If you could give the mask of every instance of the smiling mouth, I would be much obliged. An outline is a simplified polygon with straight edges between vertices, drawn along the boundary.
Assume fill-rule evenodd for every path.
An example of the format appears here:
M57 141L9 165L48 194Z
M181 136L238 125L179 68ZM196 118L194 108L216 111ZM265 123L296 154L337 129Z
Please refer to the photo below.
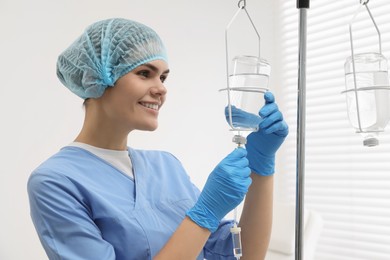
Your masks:
M159 106L158 104L150 103L140 102L141 105L150 109L152 109L158 111L159 107Z

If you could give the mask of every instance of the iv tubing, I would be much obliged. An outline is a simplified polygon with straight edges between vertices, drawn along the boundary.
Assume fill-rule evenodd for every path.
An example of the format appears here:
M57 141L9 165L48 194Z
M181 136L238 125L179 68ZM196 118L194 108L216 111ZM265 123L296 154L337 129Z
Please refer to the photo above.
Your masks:
M234 222L233 227L230 228L230 230L232 237L233 247L233 251L234 257L238 260L242 257L242 253L241 234L241 228L237 226L238 221L237 220L237 207L235 207L233 213L233 220ZM245 144L243 143L237 143L238 147L241 147L242 144ZM245 142L246 144L246 139Z

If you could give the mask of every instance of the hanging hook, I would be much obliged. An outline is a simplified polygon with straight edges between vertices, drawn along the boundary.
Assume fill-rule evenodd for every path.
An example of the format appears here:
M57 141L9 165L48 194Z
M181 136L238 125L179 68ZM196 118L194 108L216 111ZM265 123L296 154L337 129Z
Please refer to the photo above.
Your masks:
M241 0L238 2L238 6L240 9L244 9L246 6L246 0ZM243 3L242 7L241 4L241 3Z
M373 24L376 31L377 31L379 43L379 53L383 54L382 53L382 46L381 33L368 6L368 4L369 0L360 0L361 5L358 8L354 14L349 24L350 38L351 45L351 49L352 59L353 57L353 46L352 29L352 25L360 11L360 9L364 6Z
M229 63L228 54L228 31L230 27L233 23L241 11L244 10L246 15L250 22L256 34L258 41L258 56L260 60L260 36L257 30L255 25L252 20L246 8L246 0L239 0L238 5L239 8L230 21L225 29L225 40L226 52L227 64Z

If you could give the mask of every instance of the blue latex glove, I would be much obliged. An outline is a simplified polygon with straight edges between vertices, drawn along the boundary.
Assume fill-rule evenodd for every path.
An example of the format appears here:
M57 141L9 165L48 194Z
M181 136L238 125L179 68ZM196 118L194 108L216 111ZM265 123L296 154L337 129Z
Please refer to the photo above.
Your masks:
M230 124L232 123L233 127L242 128L257 128L260 123L262 122L262 118L259 116L242 110L234 106L231 106L231 108L232 122L230 122L229 113L229 108L227 105L225 108L225 117L228 123Z
M247 157L249 161L249 166L252 170L254 172L260 175L266 176L274 174L275 158L275 153L284 141L289 132L287 123L283 119L283 115L279 110L275 100L274 95L270 92L266 92L264 96L266 104L260 109L259 114L262 119L259 125L259 130L248 135L246 147L248 153Z
M252 181L250 177L251 170L248 166L248 161L246 157L247 151L242 148L237 148L219 163L209 176L207 181L194 207L187 211L186 215L200 226L209 229L212 233L217 229L220 222L223 217L237 206L244 198Z

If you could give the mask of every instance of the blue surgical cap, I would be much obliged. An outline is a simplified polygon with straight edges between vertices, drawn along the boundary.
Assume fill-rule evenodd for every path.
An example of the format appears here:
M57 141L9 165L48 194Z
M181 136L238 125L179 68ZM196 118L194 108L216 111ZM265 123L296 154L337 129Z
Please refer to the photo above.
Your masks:
M114 18L97 22L88 27L82 35L73 43L58 57L57 66L57 76L64 85L74 93L83 99L100 97L108 86L113 86L118 79L140 65L155 60L163 60L167 62L167 57L165 49L161 40L155 31L148 27L138 22L120 18Z

